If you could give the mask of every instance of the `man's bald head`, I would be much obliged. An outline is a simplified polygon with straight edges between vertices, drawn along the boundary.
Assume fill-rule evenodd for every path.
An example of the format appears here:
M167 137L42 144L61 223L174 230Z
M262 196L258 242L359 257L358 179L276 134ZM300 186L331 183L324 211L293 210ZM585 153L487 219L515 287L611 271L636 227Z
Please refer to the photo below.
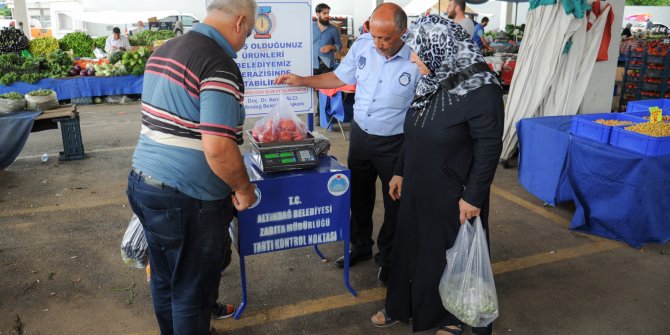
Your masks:
M373 37L376 49L387 58L393 57L401 49L404 44L401 37L407 29L407 16L401 7L393 3L385 3L378 6L373 12L369 22L370 33Z
M398 5L394 3L383 3L374 10L370 19L370 25L375 21L379 24L393 24L398 31L402 33L406 30L407 26L407 16L403 9Z

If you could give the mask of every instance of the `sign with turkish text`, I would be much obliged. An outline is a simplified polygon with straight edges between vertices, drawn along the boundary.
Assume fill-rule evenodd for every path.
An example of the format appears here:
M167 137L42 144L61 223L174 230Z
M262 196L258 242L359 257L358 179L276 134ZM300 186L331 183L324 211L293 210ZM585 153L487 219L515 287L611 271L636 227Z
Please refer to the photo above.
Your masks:
M245 85L245 96L244 103L247 116L262 116L277 109L282 95L287 102L282 107L288 106L295 113L313 113L312 90L304 87L292 87L278 86L274 84L274 79L280 75L290 73L302 76L312 76L312 64L311 60L312 50L312 21L311 2L303 1L292 2L269 0L259 1L253 30L242 50L238 52L237 62L243 77Z

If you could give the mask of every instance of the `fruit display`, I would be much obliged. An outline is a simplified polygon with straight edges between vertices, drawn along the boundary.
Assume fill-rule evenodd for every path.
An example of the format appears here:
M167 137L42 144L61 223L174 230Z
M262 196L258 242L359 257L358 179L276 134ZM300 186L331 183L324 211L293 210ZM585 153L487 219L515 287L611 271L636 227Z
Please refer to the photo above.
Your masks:
M19 54L24 50L28 50L29 41L23 32L13 27L4 27L0 32L0 52L5 53L14 53Z
M670 136L670 123L651 123L647 122L645 123L641 123L626 127L625 126L625 130L631 131L653 137L663 137Z
M612 120L602 119L598 119L593 122L609 126L617 126L630 125L634 124L634 122L628 121Z

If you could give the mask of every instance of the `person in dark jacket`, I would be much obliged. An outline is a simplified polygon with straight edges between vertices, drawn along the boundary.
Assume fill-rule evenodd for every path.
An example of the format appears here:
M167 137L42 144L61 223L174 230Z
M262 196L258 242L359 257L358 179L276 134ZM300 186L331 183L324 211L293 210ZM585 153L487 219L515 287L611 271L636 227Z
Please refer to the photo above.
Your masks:
M400 203L399 216L394 242L385 308L373 315L372 322L379 327L389 326L400 321L407 323L411 318L414 332L436 329L438 335L461 334L463 324L443 307L438 288L446 263L445 251L453 246L461 226L469 220L479 216L488 236L488 223L490 190L502 148L504 113L501 87L467 32L456 22L436 15L419 18L402 38L413 51L412 60L418 67L421 74L414 98L404 124L405 141L401 158L389 187L391 197ZM473 334L492 334L492 325L473 329Z

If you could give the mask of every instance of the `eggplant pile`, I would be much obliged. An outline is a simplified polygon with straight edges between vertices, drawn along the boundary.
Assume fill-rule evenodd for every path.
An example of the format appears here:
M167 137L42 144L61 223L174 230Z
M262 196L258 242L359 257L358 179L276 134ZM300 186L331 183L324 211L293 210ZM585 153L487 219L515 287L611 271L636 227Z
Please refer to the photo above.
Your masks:
M69 74L71 76L95 76L96 72L94 68L90 67L91 68L83 68L79 65L76 65L70 69Z
M13 27L4 27L0 33L0 52L5 53L20 53L24 50L27 50L29 45L29 41L22 31L17 29Z

